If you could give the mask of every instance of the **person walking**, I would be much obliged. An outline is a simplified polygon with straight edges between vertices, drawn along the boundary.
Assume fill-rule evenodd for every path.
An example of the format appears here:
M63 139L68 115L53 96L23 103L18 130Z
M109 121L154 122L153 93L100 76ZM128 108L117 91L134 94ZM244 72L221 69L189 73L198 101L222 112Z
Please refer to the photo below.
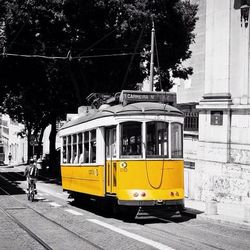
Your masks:
M10 151L8 156L9 162L9 164L11 164L12 156L11 152Z

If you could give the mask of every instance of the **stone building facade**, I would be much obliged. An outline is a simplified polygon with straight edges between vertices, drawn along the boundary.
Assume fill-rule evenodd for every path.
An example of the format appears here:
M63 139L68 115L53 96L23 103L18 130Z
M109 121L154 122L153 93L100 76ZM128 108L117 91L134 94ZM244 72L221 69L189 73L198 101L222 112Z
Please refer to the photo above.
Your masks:
M185 177L187 189L186 195L191 198L199 200L216 200L220 202L236 203L240 205L250 204L250 45L249 5L248 1L234 0L195 0L199 5L199 19L196 30L197 35L196 39L197 43L192 46L194 52L190 62L194 69L194 74L191 78L189 87L185 89L185 84L178 88L178 103L197 102L196 108L199 112L199 128L196 135L185 132L184 152L186 162L193 162L193 168L186 164Z

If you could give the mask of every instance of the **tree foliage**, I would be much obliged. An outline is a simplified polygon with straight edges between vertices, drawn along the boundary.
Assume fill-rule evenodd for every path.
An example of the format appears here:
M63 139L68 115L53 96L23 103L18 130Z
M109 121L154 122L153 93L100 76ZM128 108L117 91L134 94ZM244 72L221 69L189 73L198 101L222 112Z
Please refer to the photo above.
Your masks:
M102 91L128 89L135 88L136 82L141 82L148 74L149 65L144 66L143 62L149 61L152 23L152 17L155 24L158 58L160 69L155 69L161 75L162 89L167 90L172 87L172 83L170 73L175 77L187 79L192 72L192 68L183 68L182 63L192 55L188 47L194 38L193 30L195 26L196 19L197 5L191 5L189 1L175 0L139 0L135 1L117 0L88 0L82 1L66 0L65 5L65 15L71 28L72 44L72 53L79 55L88 55L107 54L133 52L140 53L133 56L121 57L108 57L88 59L83 60L78 64L85 76L80 78L87 90L91 89Z
M84 104L85 98L92 92L116 92L125 89L135 89L137 83L142 81L148 74L148 64L150 53L150 37L153 17L155 26L157 47L159 66L156 62L155 72L161 75L161 87L158 82L157 88L167 90L172 87L171 76L186 79L192 72L192 68L183 68L182 62L189 58L191 54L189 47L194 38L193 30L195 26L197 7L188 1L178 0L83 0L0 0L0 50L10 53L29 55L63 56L71 55L74 60L52 60L35 57L15 57L3 55L0 59L0 78L1 90L0 97L3 103L1 110L20 122L24 123L29 131L37 133L49 124L55 124L56 119L62 118L65 114L76 110L77 106ZM122 53L129 55L123 56L116 55Z

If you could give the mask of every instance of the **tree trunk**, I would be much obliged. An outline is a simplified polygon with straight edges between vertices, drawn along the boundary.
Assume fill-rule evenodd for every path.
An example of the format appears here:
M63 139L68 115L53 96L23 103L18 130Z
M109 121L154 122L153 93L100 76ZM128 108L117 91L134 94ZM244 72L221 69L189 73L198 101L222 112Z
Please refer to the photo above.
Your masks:
M31 154L33 154L32 150L32 146L30 145L31 137L31 129L28 125L26 128L27 128L27 144L28 142L27 151L27 157L28 155L27 163L29 163L29 161L32 157L33 155Z
M42 141L45 129L45 128L44 126L41 130L41 131L38 142L38 153L37 154L39 159L41 157L42 151Z
M56 132L56 117L52 117L51 122L51 130L49 138L50 142L49 146L50 150L50 156L49 163L50 169L53 173L55 171L56 165L56 151L55 147L56 137L57 130Z

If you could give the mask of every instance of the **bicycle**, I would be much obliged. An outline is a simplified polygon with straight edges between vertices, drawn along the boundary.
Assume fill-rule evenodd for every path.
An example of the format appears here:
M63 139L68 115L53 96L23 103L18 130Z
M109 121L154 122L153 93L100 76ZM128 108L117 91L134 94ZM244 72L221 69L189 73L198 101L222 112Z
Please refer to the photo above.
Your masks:
M29 188L28 187L27 197L29 201L30 199L32 203L34 201L35 193L36 195L35 186L35 181L34 179L30 179Z

